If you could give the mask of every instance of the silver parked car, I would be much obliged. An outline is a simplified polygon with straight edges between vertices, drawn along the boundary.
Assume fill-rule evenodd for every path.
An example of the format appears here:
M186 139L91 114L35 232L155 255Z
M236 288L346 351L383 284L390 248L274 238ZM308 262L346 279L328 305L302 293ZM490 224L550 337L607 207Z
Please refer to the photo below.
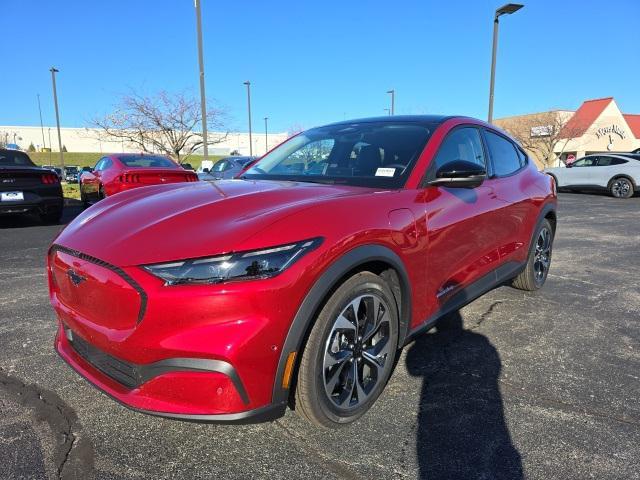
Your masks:
M640 185L640 160L634 156L619 154L596 154L583 157L564 167L548 168L543 171L555 178L557 187L577 190L584 189L605 189L613 196L619 198L629 198L637 191Z
M211 169L205 169L201 172L198 172L198 178L201 180L210 181L222 179L232 179L237 175L250 163L258 158L254 156L243 156L241 157L228 157L220 159L213 165Z

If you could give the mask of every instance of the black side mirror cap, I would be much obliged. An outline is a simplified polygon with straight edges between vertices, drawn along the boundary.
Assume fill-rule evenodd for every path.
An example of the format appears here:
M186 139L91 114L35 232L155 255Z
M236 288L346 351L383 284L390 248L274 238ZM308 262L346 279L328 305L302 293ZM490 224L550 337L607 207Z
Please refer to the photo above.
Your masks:
M428 185L437 186L442 186L452 188L474 188L481 185L487 177L487 173L484 167L478 164L472 162L461 160L456 160L447 163L439 168L436 173L436 178L428 182Z

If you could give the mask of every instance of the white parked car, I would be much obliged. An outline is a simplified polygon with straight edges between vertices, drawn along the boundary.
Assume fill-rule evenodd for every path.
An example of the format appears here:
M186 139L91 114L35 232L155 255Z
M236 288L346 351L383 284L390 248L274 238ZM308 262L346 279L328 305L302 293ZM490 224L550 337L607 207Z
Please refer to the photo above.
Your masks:
M578 189L605 189L613 196L619 198L629 198L636 192L640 191L640 157L611 154L593 154L579 159L565 167L548 168L543 171L555 178L557 188Z

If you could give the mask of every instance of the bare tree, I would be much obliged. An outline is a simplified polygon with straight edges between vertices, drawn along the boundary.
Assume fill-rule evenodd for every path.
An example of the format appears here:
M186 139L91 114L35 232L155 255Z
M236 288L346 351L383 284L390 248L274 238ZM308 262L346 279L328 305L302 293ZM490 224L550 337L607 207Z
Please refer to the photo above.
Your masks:
M582 135L585 129L585 125L579 125L569 121L574 113L565 111L550 111L539 113L509 118L496 121L495 123L508 132L519 142L524 149L535 155L545 167L553 165L557 157L561 156L570 141Z
M180 162L184 161L192 154L203 146L202 132L196 130L201 123L201 110L199 100L184 93L171 93L161 91L155 95L149 96L133 92L122 97L114 112L101 118L96 118L92 122L101 141L125 143L134 146L144 152L160 152L171 156ZM207 137L207 144L212 145L224 141L229 133L219 134L211 133L216 130L225 132L228 119L225 111L212 105L207 105L207 122L210 130Z

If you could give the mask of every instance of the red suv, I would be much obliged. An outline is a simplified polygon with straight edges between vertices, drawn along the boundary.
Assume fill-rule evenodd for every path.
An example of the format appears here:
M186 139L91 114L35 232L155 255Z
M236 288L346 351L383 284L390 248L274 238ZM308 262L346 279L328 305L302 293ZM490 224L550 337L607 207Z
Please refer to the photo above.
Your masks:
M398 116L342 122L306 131L286 141L243 172L239 179L151 186L133 189L103 200L80 215L55 239L48 256L50 298L60 320L55 349L74 369L99 388L131 409L162 416L202 421L253 422L278 418L289 404L310 421L328 427L349 423L363 415L382 392L402 347L441 318L499 285L510 284L523 290L537 290L544 284L549 268L556 221L556 194L552 178L539 172L520 147L506 133L474 118L432 116Z

